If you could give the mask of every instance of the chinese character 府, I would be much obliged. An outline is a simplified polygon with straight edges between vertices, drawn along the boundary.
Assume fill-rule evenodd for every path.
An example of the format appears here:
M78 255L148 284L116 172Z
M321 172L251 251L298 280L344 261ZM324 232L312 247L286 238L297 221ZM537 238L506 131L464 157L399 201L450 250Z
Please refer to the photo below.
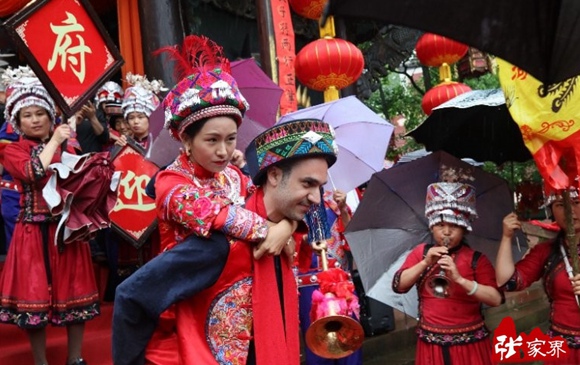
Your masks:
M75 34L78 41L78 45L72 45L73 41L70 33L84 32L84 27L78 23L76 17L69 12L65 12L68 18L62 21L63 25L58 25L50 24L51 29L57 36L52 56L48 63L48 71L52 71L56 65L59 58L62 71L66 71L68 62L72 71L81 83L84 82L86 74L85 53L92 53L91 48L86 45L83 37L79 34Z

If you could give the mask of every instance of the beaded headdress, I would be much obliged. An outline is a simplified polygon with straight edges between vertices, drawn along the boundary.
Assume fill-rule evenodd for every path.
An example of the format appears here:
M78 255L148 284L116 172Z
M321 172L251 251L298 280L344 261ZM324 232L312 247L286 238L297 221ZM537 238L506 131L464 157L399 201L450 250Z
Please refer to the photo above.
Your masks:
M240 125L244 114L249 108L249 104L240 92L237 82L231 75L230 65L229 61L224 55L222 47L206 37L192 35L185 38L182 46L164 47L154 53L168 52L171 58L176 61L175 78L181 80L168 93L163 102L165 114L165 125L174 139L181 140L182 133L192 124L203 119L219 116L230 116Z
M163 87L163 82L159 80L155 80L149 81L145 76L127 73L126 80L130 86L125 90L122 103L123 114L125 118L132 112L139 112L143 113L148 117L160 105L160 101L156 94L167 89Z
M302 119L276 125L263 132L252 141L246 150L246 158L248 167L254 183L258 185L262 184L267 168L285 160L316 156L321 156L327 159L329 167L336 162L338 150L332 126L319 119Z
M460 182L458 180L473 180L469 173L462 170L450 167L442 166L441 171L441 182L430 184L427 188L425 214L429 222L430 228L439 223L444 222L455 224L465 228L469 231L472 231L471 222L477 218L476 207L476 193L475 189L472 185Z
M40 81L29 67L25 66L21 66L17 68L7 68L2 74L2 81L6 86L6 93L5 118L11 125L17 134L23 134L17 125L17 118L19 111L23 108L31 106L38 106L46 109L52 122L55 123L56 109L54 102Z

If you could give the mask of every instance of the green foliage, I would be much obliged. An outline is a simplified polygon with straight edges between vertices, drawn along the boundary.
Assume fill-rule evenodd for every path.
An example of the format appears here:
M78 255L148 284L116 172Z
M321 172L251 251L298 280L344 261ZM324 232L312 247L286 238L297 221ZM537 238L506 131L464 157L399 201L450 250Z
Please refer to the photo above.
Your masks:
M517 162L507 162L499 166L490 162L485 162L483 168L486 171L493 173L506 180L513 191L517 186L525 182L529 182L538 184L542 184L542 178L533 160L519 163Z
M488 73L476 78L472 78L463 80L463 84L464 83L474 90L482 90L495 89L500 88L500 83L497 74Z
M402 82L399 74L393 72L388 76L380 80L381 86L366 102L367 106L387 119L392 121L396 118L403 118L406 129L410 130L421 123L425 117L421 107L422 94L416 89L407 86ZM387 151L387 159L392 161L397 159L403 154L422 148L422 145L418 144L410 137L402 137L398 136L391 139L390 145ZM402 139L405 141L402 147L396 147L396 144L401 144L395 138Z

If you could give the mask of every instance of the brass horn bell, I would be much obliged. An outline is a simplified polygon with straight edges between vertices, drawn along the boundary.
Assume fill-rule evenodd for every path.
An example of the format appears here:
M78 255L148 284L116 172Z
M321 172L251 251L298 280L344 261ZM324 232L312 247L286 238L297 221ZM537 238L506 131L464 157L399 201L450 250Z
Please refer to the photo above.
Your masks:
M310 325L306 333L305 338L306 343L312 352L321 357L329 359L339 359L347 356L359 349L362 345L364 337L364 332L360 323L350 317L342 315L330 315L318 319Z
M326 296L328 308L328 315L318 318L312 322L305 334L305 342L312 352L321 357L329 359L337 359L345 357L353 353L361 347L364 339L364 331L360 323L349 316L340 313L340 306L337 300L333 300L334 296L332 293L327 293ZM327 270L328 266L325 249L321 254L323 270Z

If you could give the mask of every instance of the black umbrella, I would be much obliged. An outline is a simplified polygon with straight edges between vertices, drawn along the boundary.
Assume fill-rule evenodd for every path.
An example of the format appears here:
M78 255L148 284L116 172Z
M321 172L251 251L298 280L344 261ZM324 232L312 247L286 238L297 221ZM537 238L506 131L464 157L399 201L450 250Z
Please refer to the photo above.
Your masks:
M439 181L439 174L442 166L469 171L474 180L467 182L475 187L477 199L476 206L478 217L472 224L473 231L466 236L468 244L474 249L483 252L493 263L502 233L502 220L513 208L513 200L506 181L494 175L460 160L445 152L439 151L407 163L401 164L374 174L371 178L360 204L357 208L345 232L360 274L366 293L371 297L415 317L417 313L416 293L414 289L407 294L395 294L390 287L394 272L399 269L409 251L422 242L432 243L427 220L425 216L425 200L427 185ZM526 249L514 246L514 256L517 260ZM526 243L525 239L520 239L520 243Z
M525 145L519 127L510 114L506 105L503 91L499 89L491 90L475 90L460 95L448 101L433 109L432 114L421 124L407 134L411 136L418 142L424 144L428 151L443 150L459 158L469 158L479 161L489 161L499 164L507 161L524 162L532 159L532 155Z
M397 25L402 25L446 36L504 59L532 74L535 78L545 83L559 82L580 74L580 65L577 61L580 57L580 2L576 0L495 0L478 2L457 0L443 0L439 1L425 0L368 0L363 3L358 0L329 0L328 14L338 16L374 19Z

